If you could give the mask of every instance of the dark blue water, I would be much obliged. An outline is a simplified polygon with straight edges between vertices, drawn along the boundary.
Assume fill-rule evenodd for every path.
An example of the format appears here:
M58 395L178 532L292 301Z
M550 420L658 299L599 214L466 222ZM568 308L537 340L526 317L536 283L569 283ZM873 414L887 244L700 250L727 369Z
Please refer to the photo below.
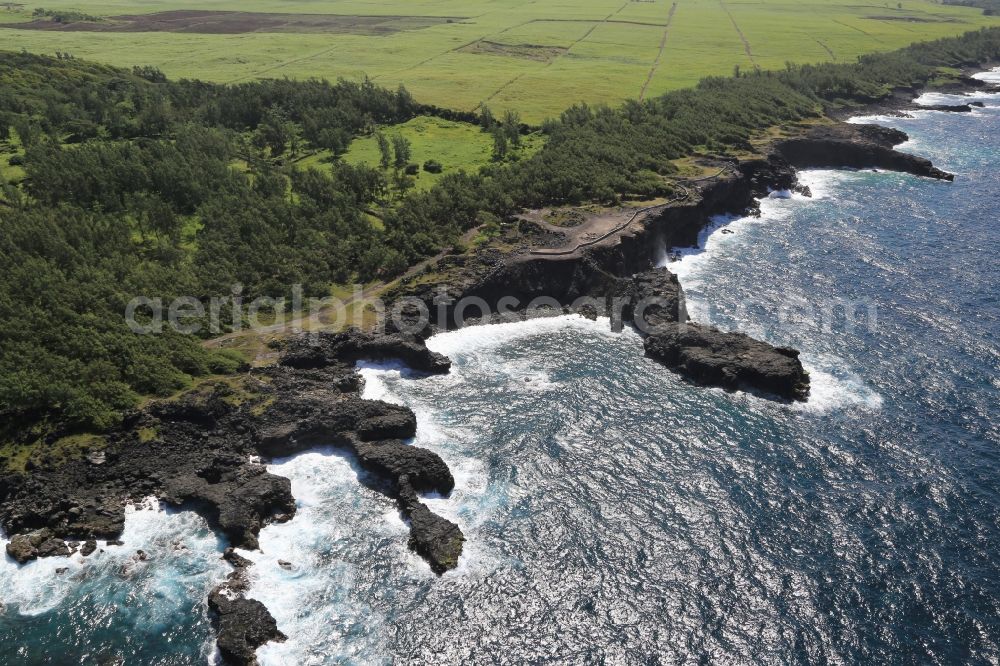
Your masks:
M456 491L427 503L461 524L469 542L460 569L437 578L406 549L406 529L391 502L359 485L349 460L331 452L308 453L274 467L291 478L301 510L293 522L264 530L253 593L269 607L291 640L260 651L263 664L390 663L997 663L1000 660L1000 108L891 121L915 138L906 148L959 175L954 185L883 172L808 172L815 198L766 199L761 219L730 220L672 267L682 276L695 317L802 349L814 394L805 406L694 388L646 358L636 335L574 317L464 330L432 338L431 344L456 362L451 376L411 380L394 368L365 368L368 394L409 404L419 415L418 443L439 452L457 473ZM92 628L107 601L93 587L60 587L57 601L42 605L14 583L30 574L36 585L51 573L4 568L2 645L98 645L138 663L200 661L210 633L200 614L214 568L216 543L193 541L203 564L188 572L163 543L161 561L169 575L134 596L133 607L155 609L157 621L181 628L138 653L135 633L147 631L153 612L112 615ZM176 524L183 539L199 525L154 513L142 519ZM25 663L11 652L0 652L0 662ZM95 580L112 580L110 568L94 570Z

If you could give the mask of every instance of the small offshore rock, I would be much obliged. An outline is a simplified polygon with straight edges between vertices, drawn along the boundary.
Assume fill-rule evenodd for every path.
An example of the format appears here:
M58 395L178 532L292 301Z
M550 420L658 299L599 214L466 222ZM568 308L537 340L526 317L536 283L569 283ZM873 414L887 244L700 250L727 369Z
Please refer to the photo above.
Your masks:
M251 666L257 664L256 650L269 641L282 642L287 638L277 627L277 623L264 605L260 601L238 597L224 584L210 594L208 602L210 608L216 616L217 632L217 645L225 663L240 666Z
M6 553L19 564L24 564L37 558L37 549L31 545L29 538L25 535L15 535L6 546Z
M810 384L809 377L799 359L799 352L793 349L773 346L740 333L729 333L704 325L688 323L684 324L664 324L651 333L643 342L647 355L680 373L697 384L722 387L728 390L747 389L755 390L787 400L805 401L808 396Z

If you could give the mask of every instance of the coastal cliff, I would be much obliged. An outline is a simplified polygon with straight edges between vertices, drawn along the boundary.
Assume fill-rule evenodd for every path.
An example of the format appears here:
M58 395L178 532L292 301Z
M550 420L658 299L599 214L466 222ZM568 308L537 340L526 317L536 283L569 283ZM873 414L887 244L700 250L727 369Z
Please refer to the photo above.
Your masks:
M471 260L456 261L436 284L404 286L392 298L416 298L428 312L441 314L436 327L448 329L514 315L541 305L549 311L611 316L614 327L635 323L633 312L639 298L662 297L684 302L680 284L650 272L661 260L665 249L695 245L700 233L716 215L752 213L758 206L758 199L773 191L799 190L796 168L821 167L886 169L950 182L955 177L935 167L929 160L897 151L894 147L907 140L906 133L878 126L837 123L808 128L793 136L772 141L763 157L727 163L720 175L690 185L687 200L648 209L620 231L594 243L561 252L535 252L521 248L512 252L483 251ZM734 390L748 389L782 400L806 400L810 383L795 350L778 347L742 335L688 322L680 315L656 328L637 327L645 338L647 354L693 382ZM415 332L425 336L436 330L432 325ZM659 286L661 293L650 293L651 284Z
M828 167L835 168L878 168L909 173L919 176L952 181L955 176L936 168L928 159L896 151L894 147L906 141L908 135L898 130L872 125L837 124L832 126L816 128L803 137L777 142L773 152L795 167L806 168Z
M408 408L360 398L361 379L355 369L356 361L398 359L421 373L448 373L449 360L428 350L421 339L435 330L427 326L413 335L325 334L288 340L276 366L253 371L234 386L223 383L132 413L120 429L108 434L104 450L60 464L0 475L0 524L11 537L8 554L22 564L36 558L95 552L98 538L113 546L123 529L126 504L153 496L169 504L198 511L236 548L256 549L259 531L268 524L292 519L296 507L289 480L269 473L262 462L321 446L336 446L350 453L366 473L364 481L394 500L411 527L409 544L438 574L456 566L465 540L458 526L432 512L420 499L418 492L450 493L455 481L440 456L404 442L416 433L416 418ZM894 169L928 177L951 179L925 160L893 150L906 135L881 128L840 125L777 141L764 157L729 162L719 176L688 184L684 200L647 209L619 232L563 255L541 255L522 245L512 251L484 250L473 256L450 257L443 278L431 284L403 285L392 297L415 296L432 312L444 310L443 329L461 325L455 302L474 296L493 310L521 311L532 299L545 298L553 311L611 315L615 326L634 324L644 336L647 354L693 382L732 390L749 389L783 400L804 400L809 392L808 378L795 351L687 321L682 288L668 269L656 268L666 248L692 245L714 215L752 211L767 192L797 188L795 166L833 166ZM227 551L234 575L210 595L221 651L229 663L254 663L256 648L267 641L284 639L266 608L245 596L245 561ZM503 307L505 297L520 305Z
M353 332L304 336L288 341L277 366L256 371L237 390L224 382L175 400L158 403L132 415L120 430L110 433L103 452L27 475L10 472L1 478L0 524L12 538L6 552L22 564L38 557L63 556L74 553L84 540L83 555L96 551L98 538L114 546L124 527L126 504L152 496L168 504L197 511L236 548L257 549L259 531L269 523L289 521L297 511L289 480L269 473L262 462L324 445L350 451L367 475L363 481L394 500L410 526L410 546L439 574L457 565L465 539L457 525L431 512L416 494L422 492L450 493L455 483L446 463L433 452L404 443L416 433L416 417L408 408L360 398L362 382L354 366L357 360L399 359L422 373L448 373L449 359L428 350L420 340L398 336L377 336ZM248 564L228 551L226 557L236 570L227 585L212 592L209 604L217 616L219 648L230 663L253 663L254 650L266 641L281 637L262 604L244 597L243 570Z

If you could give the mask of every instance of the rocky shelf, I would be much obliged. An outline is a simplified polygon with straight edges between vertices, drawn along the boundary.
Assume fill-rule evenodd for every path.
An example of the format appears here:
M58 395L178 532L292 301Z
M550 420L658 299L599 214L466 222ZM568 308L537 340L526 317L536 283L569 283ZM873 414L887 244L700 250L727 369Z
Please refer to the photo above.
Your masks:
M422 373L448 373L450 360L428 350L421 340L398 335L372 335L351 331L347 333L304 335L289 341L278 366L254 371L252 395L235 395L225 384L132 414L121 429L110 434L103 453L25 474L8 473L0 478L0 524L12 537L6 552L22 564L39 557L71 555L85 539L82 552L87 555L97 547L97 538L116 544L124 526L126 504L153 496L168 504L197 511L236 548L257 549L259 531L269 523L289 521L297 511L289 479L272 474L256 459L271 460L321 446L340 447L353 453L372 487L394 499L410 527L409 545L439 574L457 566L465 538L457 525L431 512L420 500L418 492L450 493L455 483L446 463L435 453L406 443L416 432L416 417L409 408L360 398L361 379L355 368L356 360L400 359ZM226 557L236 569L228 582L211 593L209 603L215 614L219 649L229 663L253 664L255 650L266 641L282 638L265 606L244 596L246 561L228 550Z
M360 398L361 379L354 366L358 360L398 359L421 373L448 373L450 361L428 350L421 339L435 330L426 326L414 335L346 333L303 336L287 342L277 366L255 370L244 377L242 394L224 383L132 413L119 430L108 434L105 450L86 457L33 468L29 473L0 472L0 524L11 537L7 553L22 564L35 558L94 552L99 538L115 544L123 529L126 504L150 497L199 512L235 547L255 550L260 530L269 523L291 520L297 508L288 479L271 474L261 462L322 446L337 446L353 454L372 486L393 499L410 526L409 544L438 574L457 566L465 540L459 526L432 512L420 499L419 492L449 493L455 484L447 465L435 453L406 443L416 432L416 417L408 408ZM781 400L804 400L810 383L795 351L688 321L680 283L668 270L655 268L661 249L692 245L715 214L750 212L769 191L797 188L796 167L880 168L947 180L954 178L924 159L894 150L906 134L880 127L839 124L809 129L797 136L775 141L764 158L728 162L720 176L690 184L691 197L635 215L621 230L569 254L539 256L523 245L511 251L486 249L471 257L449 257L442 278L435 284L405 285L389 297L417 297L432 312L444 311L443 329L458 326L457 312L440 298L476 297L496 311L503 299L515 298L522 306L542 296L562 311L610 315L614 326L633 325L644 335L646 354L695 383L756 391ZM229 663L252 664L259 645L284 638L264 605L246 597L248 562L229 549L225 556L235 569L228 580L210 593L220 651Z

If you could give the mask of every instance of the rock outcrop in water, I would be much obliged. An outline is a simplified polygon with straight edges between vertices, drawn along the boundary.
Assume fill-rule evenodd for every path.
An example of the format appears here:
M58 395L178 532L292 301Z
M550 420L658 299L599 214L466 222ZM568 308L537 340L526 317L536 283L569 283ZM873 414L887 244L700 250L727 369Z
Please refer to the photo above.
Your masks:
M361 379L355 368L355 361L397 359L424 373L446 373L451 365L448 359L427 349L421 340L400 335L372 335L355 332L301 336L288 342L278 366L258 370L242 382L254 390L238 392L225 383L153 406L130 416L122 429L109 435L102 455L70 460L26 474L8 473L0 476L0 523L11 537L7 553L21 564L37 557L70 554L63 539L116 539L123 529L126 503L154 496L167 503L199 512L237 548L256 549L259 531L269 523L289 520L297 510L288 479L269 473L256 459L291 455L317 446L339 447L351 452L367 475L361 480L396 500L411 529L410 545L439 574L457 565L465 539L457 525L431 512L419 499L417 492L450 493L455 482L445 462L433 452L403 443L416 433L416 418L409 408L360 398ZM212 593L209 603L218 616L219 648L231 663L252 663L254 649L280 636L273 619L260 602L244 598L240 575Z
M62 556L67 556L71 554L71 550L65 541L54 536L51 530L45 529L31 533L14 535L6 547L6 553L21 565L38 558Z
M208 605L213 614L219 651L225 663L237 666L253 666L257 665L256 650L269 642L284 642L287 638L280 630L267 608L259 601L246 598L244 594L249 586L247 571L252 563L228 548L223 557L235 568L224 583L213 589L208 598Z
M980 102L972 102L967 104L949 105L935 105L919 106L914 110L927 111L933 111L955 113L971 113L974 107L981 108L985 105Z
M660 325L644 339L646 354L698 384L721 387L730 390L747 389L789 400L806 400L809 392L809 376L799 360L799 352L793 349L773 346L740 333L723 332L710 326L689 322Z
M774 153L795 167L868 168L877 168L908 173L919 176L950 181L954 180L954 176L937 168L925 158L896 151L893 147L906 141L908 137L905 133L898 130L872 125L843 124L816 127L803 136L779 141L773 147Z
M676 275L665 268L655 268L635 275L633 279L634 289L632 294L630 306L625 314L626 319L630 321L643 333L652 331L663 325L686 321L688 317L682 287Z
M787 400L806 400L809 390L809 377L799 360L799 353L793 349L776 347L740 333L727 333L708 326L687 321L683 290L675 275L665 268L657 268L635 275L631 311L632 322L643 336L646 354L697 384L734 390L745 389Z

